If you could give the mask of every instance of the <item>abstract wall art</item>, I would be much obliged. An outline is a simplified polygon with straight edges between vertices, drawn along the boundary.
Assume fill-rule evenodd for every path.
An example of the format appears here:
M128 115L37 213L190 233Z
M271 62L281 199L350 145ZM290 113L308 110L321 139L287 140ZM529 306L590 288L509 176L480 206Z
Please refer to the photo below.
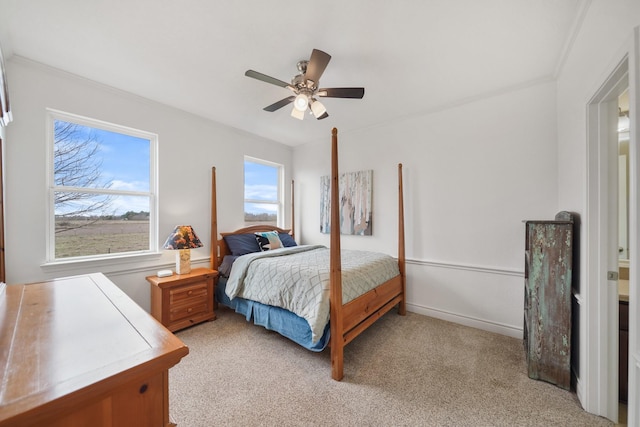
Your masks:
M341 174L339 178L340 227L341 234L350 235L372 235L372 170L361 171ZM330 234L330 210L331 202L330 192L331 180L329 176L321 176L320 229L321 233Z

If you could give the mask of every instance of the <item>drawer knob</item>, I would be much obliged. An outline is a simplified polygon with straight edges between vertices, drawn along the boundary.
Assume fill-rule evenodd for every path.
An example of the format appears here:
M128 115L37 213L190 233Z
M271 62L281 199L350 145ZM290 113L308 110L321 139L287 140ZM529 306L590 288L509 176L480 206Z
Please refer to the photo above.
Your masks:
M139 392L140 394L144 394L147 390L148 388L148 384L144 384L140 387Z
M188 311L190 313L191 313L193 309L192 308L188 308L187 312Z
M193 292L191 289L189 292L188 290L188 295L192 295L193 293Z

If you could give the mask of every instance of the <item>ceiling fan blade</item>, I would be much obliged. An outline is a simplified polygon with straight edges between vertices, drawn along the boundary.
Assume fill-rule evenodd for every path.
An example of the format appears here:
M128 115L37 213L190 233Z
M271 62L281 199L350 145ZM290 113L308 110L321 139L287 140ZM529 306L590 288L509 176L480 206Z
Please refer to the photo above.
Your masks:
M330 55L320 50L313 49L306 71L305 76L305 80L311 80L317 85L321 76L326 68L331 58Z
M248 70L245 72L245 76L249 77L282 87L286 88L290 86L288 83L253 70Z
M365 89L362 87L350 87L348 88L323 88L319 89L316 95L322 97L345 98L356 98L360 99L363 98Z
M273 112L289 104L294 101L295 97L296 96L289 96L264 108L265 111Z

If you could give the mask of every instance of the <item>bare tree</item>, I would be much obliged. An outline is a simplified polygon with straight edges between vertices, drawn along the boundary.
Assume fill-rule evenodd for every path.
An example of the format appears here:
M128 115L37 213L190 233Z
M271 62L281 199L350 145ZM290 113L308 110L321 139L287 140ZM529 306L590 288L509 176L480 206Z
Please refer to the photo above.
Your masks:
M54 186L61 186L79 188L107 189L111 187L112 181L102 179L102 160L99 155L100 142L94 132L87 132L88 128L77 124L56 120L54 126ZM71 223L58 223L56 227L56 233L88 225L98 220L101 215L108 209L112 201L112 196L85 192L77 191L56 191L55 200L56 211L64 213L55 215L63 218L84 217L92 217L96 220L86 222L82 225L71 225Z

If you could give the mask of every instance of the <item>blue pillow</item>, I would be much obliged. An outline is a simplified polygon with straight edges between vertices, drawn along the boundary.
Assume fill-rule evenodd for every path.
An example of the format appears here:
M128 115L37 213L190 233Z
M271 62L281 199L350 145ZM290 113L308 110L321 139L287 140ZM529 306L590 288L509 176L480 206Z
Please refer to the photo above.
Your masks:
M260 252L261 250L257 242L254 234L237 234L233 235L228 235L223 237L232 255L239 256L255 252Z
M288 247L297 246L297 244L291 235L287 233L279 233L279 237L284 247Z

